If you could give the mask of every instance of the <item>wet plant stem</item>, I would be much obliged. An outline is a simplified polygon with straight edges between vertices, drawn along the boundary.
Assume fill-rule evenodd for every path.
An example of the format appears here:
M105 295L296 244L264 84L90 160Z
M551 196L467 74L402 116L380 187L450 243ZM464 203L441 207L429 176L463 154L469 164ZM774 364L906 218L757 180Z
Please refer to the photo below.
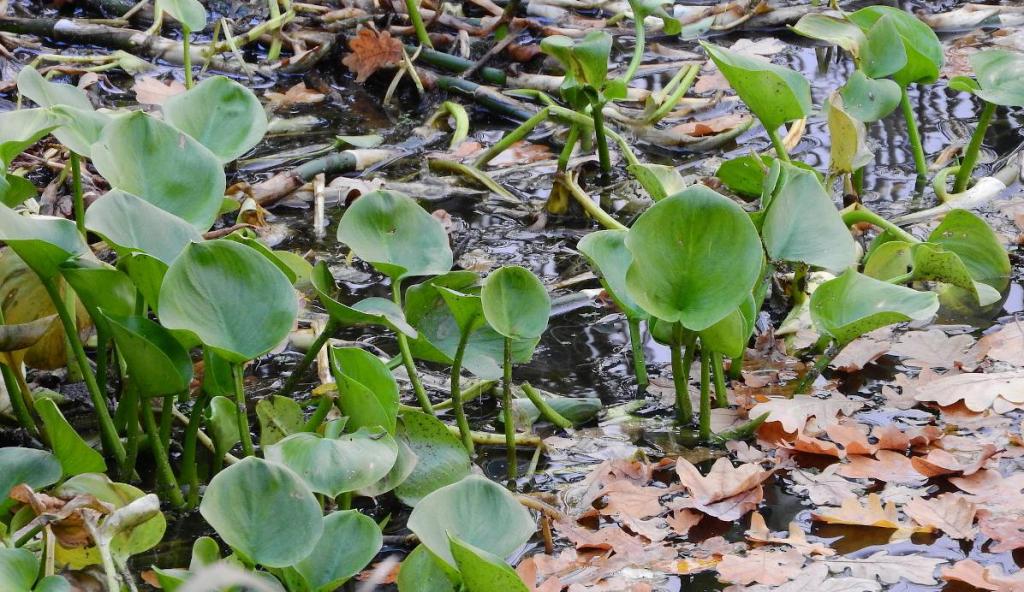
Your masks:
M429 48L433 48L419 9L419 5L418 0L405 0L406 7L409 17L417 36L418 41L422 45Z
M192 67L192 58L190 50L190 44L191 32L188 27L182 24L183 65L185 80L185 84L186 90L190 89L194 86ZM272 5L276 4L276 0L271 0Z
M24 392L20 385L14 369L9 365L10 357L5 354L4 361L0 366L0 370L14 412L19 424L33 435L38 435L40 432L34 421L29 405L31 394Z
M293 369L285 383L277 394L279 397L289 397L295 390L307 371L310 367L320 351L335 332L341 326L332 318L327 321L321 332L307 350L303 357Z
M920 242L918 239L895 224L883 218L869 209L857 203L856 205L843 211L842 216L843 221L848 227L858 223L866 222L884 230L894 235L897 239L914 244Z
M510 147L515 143L526 137L535 127L548 118L551 108L545 107L538 112L509 133L505 134L499 141L485 151L474 161L473 166L477 168L482 168L491 160Z
M802 304L807 299L806 288L809 266L805 263L799 262L795 264L793 280L790 285L790 297L794 308Z
M330 411L334 401L329 396L322 396L309 420L304 424L302 432L316 432Z
M119 472L123 479L129 479L135 466L138 454L139 444L139 394L129 379L125 381L119 408L123 405L125 422L126 446L125 459L119 466Z
M907 87L901 88L901 99L900 106L906 123L908 136L911 146L916 170L919 177L923 178L927 176L927 166L921 138L918 126L914 116L913 108L910 102Z
M682 325L677 322L673 329L673 337L671 347L671 364L675 393L676 421L681 424L689 424L693 418L693 410L688 391L689 369L692 362L695 341L686 336L685 344ZM685 347L685 357L682 351Z
M524 392L539 412L540 416L559 428L566 429L573 427L572 422L564 417L551 407L535 388L526 382L522 386Z
M630 2L631 8L633 13L634 31L635 42L634 43L634 50L626 71L621 78L624 84L628 85L636 73L643 60L643 56L645 47L645 31L644 18L636 8L634 4Z
M666 116L675 107L685 94L691 87L701 68L697 65L692 65L688 67L681 69L677 76L682 73L683 77L674 88L671 93L645 121L646 124L652 125L658 122Z
M579 126L575 124L571 124L564 145L557 162L557 173L565 173L574 148L579 139L580 131Z
M504 340L503 403L503 418L507 456L507 476L510 481L515 479L518 473L516 449L515 429L512 411L512 340L506 336Z
M569 174L566 174L561 177L562 182L568 189L570 193L590 216L605 228L615 230L625 230L629 228L616 220L609 214L605 211L587 195L582 190Z
M184 507L185 501L181 492L178 488L177 483L170 464L166 449L162 443L152 407L150 401L141 401L142 414L145 429L147 433L156 467L157 477L171 505L177 508Z
M243 453L244 457L254 456L255 452L249 425L244 388L244 364L240 363L236 363L231 365L237 409L237 418L239 434L241 438Z
M84 199L82 187L81 162L81 157L76 153L72 151L70 154L71 178L72 182L73 207L76 225L80 234L84 237L86 235L85 220L85 212Z
M104 452L114 457L117 464L121 465L125 459L125 451L110 415L107 405L106 397L99 390L94 374L88 370L89 366L83 345L78 335L74 320L71 316L54 278L40 279L44 286L61 321L66 337L75 360L82 371L83 377L98 419L102 444Z
M973 170L976 166L980 150L987 129L996 111L996 105L984 100L982 111L976 128L966 149L954 182L953 193L960 193L966 190L970 181Z
M808 370L797 384L793 391L794 395L807 393L817 378L822 372L832 361L842 348L833 342L818 358L813 366Z
M716 397L716 404L718 408L728 408L729 404L728 399L728 392L725 378L725 374L722 354L717 352L711 352L711 361Z
M188 498L188 508L194 508L198 504L199 498L198 492L199 486L198 473L196 463L196 448L199 429L211 397L205 391L201 391L192 407L189 423L184 432L181 477L181 481L189 485Z
M267 60L271 62L278 61L282 45L282 40L280 30L275 30L272 35L272 41L267 56ZM271 20L281 17L280 7L277 0L268 0L269 15Z
M171 412L174 402L175 395L164 395L162 402L162 406L159 430L161 444L165 450L170 451L171 429L173 420L173 416Z
M461 388L461 373L464 355L471 332L462 331L451 369L450 386L452 405L463 444L470 456L474 455L474 447L470 427L465 414Z
M766 132L770 139L775 150L777 158L785 162L790 162L790 159L784 143L778 133L777 129L773 130L766 127Z
M610 158L608 148L607 137L605 131L603 113L603 105L598 102L591 103L592 117L594 124L594 130L601 171L606 183L611 170Z
M699 429L699 438L701 442L708 442L711 438L711 429L710 425L711 419L710 370L711 362L709 352L703 349L700 356L700 370L701 374L700 383L700 406Z
M638 386L642 388L649 384L649 378L647 372L643 344L643 337L641 332L639 319L633 318L627 318L627 323L634 367L634 373Z
M423 411L433 416L434 412L432 406L424 388L418 376L409 344L406 336L402 332L397 332L396 336L403 362L416 397ZM393 300L398 307L402 310L401 280L396 278L392 282L392 296Z

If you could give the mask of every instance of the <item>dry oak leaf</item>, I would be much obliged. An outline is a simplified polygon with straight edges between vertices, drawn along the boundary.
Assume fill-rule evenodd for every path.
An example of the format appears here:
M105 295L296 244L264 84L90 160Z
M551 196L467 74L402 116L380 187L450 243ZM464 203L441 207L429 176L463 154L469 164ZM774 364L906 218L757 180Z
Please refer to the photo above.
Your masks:
M889 353L904 358L903 363L909 366L947 369L962 368L973 371L982 355L975 346L975 338L965 334L950 336L940 329L931 329L927 331L912 331L905 333L892 347Z
M765 470L755 464L743 464L735 468L729 459L723 457L716 460L707 476L702 476L695 466L681 457L676 462L676 469L683 487L690 493L689 497L675 499L668 505L673 509L692 508L725 521L736 520L757 506L763 498L763 490L761 483L773 474L773 470Z
M880 496L873 493L868 495L863 507L858 498L845 499L840 508L832 508L824 507L811 514L812 520L834 524L875 527L901 530L908 529L907 525L900 522L896 505L891 502L883 506Z
M144 77L139 79L133 84L132 89L135 93L137 102L141 104L159 105L163 105L166 100L173 96L183 93L186 89L184 85L172 79L168 85L153 77Z
M537 144L525 141L519 141L514 143L498 155L489 161L489 166L497 168L528 164L549 159L554 157L550 147L544 144Z
M92 538L86 526L81 510L88 509L104 514L110 514L114 508L91 495L79 495L69 499L58 498L42 493L37 493L29 485L22 483L11 489L9 497L30 507L37 517L29 524L33 526L40 524L49 524L54 535L64 548L76 548L91 544Z
M864 403L849 398L834 390L826 398L812 395L797 395L791 398L777 397L771 397L768 401L755 405L749 412L749 417L758 417L765 413L769 413L765 423L780 423L784 431L792 433L800 431L811 417L816 418L819 425L827 425L834 422L840 414L850 415L855 411L863 407Z
M680 509L673 512L671 516L666 519L667 525L677 534L685 537L691 528L697 525L704 516L699 512L687 509Z
M285 93L273 92L268 92L264 94L268 100L272 109L288 107L298 104L305 104L318 103L324 101L326 97L325 95L307 87L305 82L299 82L288 89Z
M985 469L968 476L950 478L950 482L959 489L970 494L967 498L980 507L993 511L1020 512L1024 511L1024 473L1016 473L1008 477L1003 477L998 471Z
M958 581L966 583L978 589L999 592L1024 592L1024 569L1012 575L1005 575L1000 565L983 566L973 560L967 559L956 562L952 567L944 567L941 571L941 578L947 581Z
M998 553L1010 551L1024 547L1024 514L1011 517L1004 515L993 515L985 511L985 515L979 521L980 530L983 534L993 540L994 544L989 547L989 552Z
M969 451L957 451L961 454L955 455L947 450L939 449L930 450L925 457L915 457L911 459L912 465L916 471L930 478L937 476L954 474L971 475L982 469L987 461L1000 451L993 444L987 443L975 450Z
M1004 326L997 331L984 336L979 341L979 348L989 359L1001 361L1017 366L1024 366L1024 324L1020 321L1015 321Z
M876 580L872 579L845 577L830 577L828 566L823 562L817 561L809 564L795 577L790 581L779 586L755 585L746 587L732 586L726 588L724 592L881 592L881 586Z
M806 534L795 521L788 524L788 536L780 537L773 535L769 529L762 515L756 511L751 514L750 528L744 533L748 541L767 544L781 544L790 546L801 553L808 556L812 555L827 556L835 555L835 551L826 545L819 543L812 543L807 540Z
M910 458L894 451L882 450L877 452L874 458L867 456L849 456L847 464L842 465L838 471L840 475L850 478L863 478L874 479L885 482L891 482L907 484L916 484L924 480L925 476L916 470Z
M343 59L342 63L357 75L356 82L361 84L371 75L383 67L398 64L403 58L403 46L400 40L391 37L390 32L386 31L379 33L372 29L364 27L358 31L356 37L350 40L349 45L352 52Z
M744 556L732 555L725 555L717 566L720 581L730 583L747 585L756 583L770 585L776 585L783 584L799 574L806 558L798 551L790 549L784 551L756 549L749 552Z
M841 573L848 569L854 578L877 579L883 584L896 584L902 578L914 583L926 585L933 585L937 583L934 570L946 560L916 555L890 555L885 551L880 551L864 558L858 558L836 557L824 560L833 573Z
M734 129L738 126L747 122L749 118L745 114L731 113L701 121L693 121L673 126L670 131L692 137L703 137L716 134Z
M933 402L944 407L963 401L967 408L974 412L982 412L990 409L996 413L1003 413L1015 409L1024 409L1024 369L1014 371L984 374L975 373L946 376L935 380L921 387L915 399L921 402Z
M833 464L816 474L800 469L793 469L789 475L794 484L792 489L798 493L806 493L813 504L820 506L824 505L833 506L842 505L845 501L857 499L864 488L857 483L836 474L836 471L843 465Z
M946 493L932 499L914 498L902 508L908 516L920 525L937 529L956 539L973 540L976 534L974 520L977 513L977 506L960 494Z
M829 365L843 372L855 372L860 370L870 363L889 352L892 345L892 329L888 326L869 333L857 339L842 349Z

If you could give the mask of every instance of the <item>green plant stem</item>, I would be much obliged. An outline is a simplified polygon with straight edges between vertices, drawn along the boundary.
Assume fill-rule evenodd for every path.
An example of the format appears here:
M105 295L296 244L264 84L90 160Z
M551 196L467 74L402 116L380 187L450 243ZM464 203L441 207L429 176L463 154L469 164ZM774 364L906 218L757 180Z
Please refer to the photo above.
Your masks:
M712 359L711 363L715 387L716 399L716 404L718 408L726 408L729 406L727 385L725 379L725 374L722 354L718 352L711 352Z
M978 123L967 148L954 182L953 193L960 193L966 190L970 181L973 170L977 163L980 150L987 129L996 111L996 105L987 101L983 101L983 108Z
M344 492L340 494L336 500L338 510L342 510L342 511L351 509L352 497L352 492Z
M509 480L514 480L517 476L518 471L516 449L515 428L513 420L512 407L512 339L505 337L504 342L503 402L503 418L507 456L507 475Z
M693 353L695 342L687 336L685 344L682 326L677 322L673 329L673 337L671 347L671 365L675 390L676 412L677 423L688 424L693 420L693 410L688 391L689 373L689 368L692 363ZM685 346L685 358L682 350ZM689 363L684 359L689 358Z
M629 228L616 220L589 197L567 173L560 177L561 181L584 210L602 226L608 229L617 230L626 230Z
M643 346L643 337L640 328L640 323L639 319L627 317L627 323L632 355L635 376L639 387L646 387L649 383L649 379L647 371Z
M591 103L592 116L595 136L601 171L605 177L611 172L611 167L602 108L604 107L599 102Z
M171 395L166 395L163 397L159 431L162 447L169 452L170 448L171 430L173 418L171 411L173 406L175 396Z
M777 158L785 162L790 162L790 159L784 143L778 133L777 129L773 130L766 127L766 132L770 139L775 150Z
M302 432L316 432L330 411L333 405L333 401L330 397L322 396L319 401L315 410L308 421L304 424Z
M579 139L580 131L579 126L575 124L571 124L562 150L557 161L556 173L565 173L574 148Z
M183 63L186 90L190 89L194 86L192 67L192 63L190 49L190 42L191 32L187 26L182 25ZM271 0L272 5L276 0Z
M277 395L283 397L289 397L295 390L301 380L316 358L319 352L339 327L341 325L332 318L327 321L321 332L307 350L298 364L293 368L291 373L282 388L278 391Z
M177 508L184 507L185 501L178 487L167 454L167 450L163 447L152 407L149 401L140 401L144 425L149 439L156 467L157 477L171 505Z
M692 65L687 68L680 70L680 73L686 72L672 92L645 121L646 124L652 125L658 122L671 112L685 94L691 87L700 70L699 65Z
M14 548L18 548L22 547L30 541L44 529L48 522L40 523L34 526L18 539L14 543Z
M632 2L630 3L633 13L635 43L634 50L626 71L622 78L623 83L627 85L635 75L642 62L645 46L645 33L644 18L636 9Z
M84 199L82 187L81 164L79 155L72 151L70 155L71 174L72 180L73 208L76 225L80 234L86 236L85 219L85 212Z
M465 413L461 387L461 373L464 355L470 336L470 331L463 331L461 335L452 364L450 379L450 387L452 404L463 445L471 457L474 453L474 447L470 427Z
M573 423L569 420L562 416L547 403L537 390L533 388L531 384L525 383L521 386L524 392L540 413L540 416L559 428L566 429L573 427Z
M822 372L831 362L842 348L833 342L824 353L820 355L813 366L804 375L793 390L793 394L804 394L809 390L813 383Z
M128 479L134 470L138 454L139 446L139 395L129 379L125 381L122 391L122 398L119 404L119 410L123 405L125 423L126 445L125 459L119 466L119 473L124 479Z
M707 351L702 349L700 357L700 369L701 373L700 382L700 406L699 429L699 441L706 442L710 441L711 435L711 423L710 369L711 361Z
M471 433L474 444L478 446L504 446L507 444L505 435L501 434L476 431L472 431ZM520 433L516 433L514 439L516 446L535 446L542 445L542 441L540 437L534 434ZM459 435L457 426L446 425L446 428L456 437Z
M416 397L421 407L424 412L433 415L434 413L432 406L424 388L417 374L415 364L407 338L403 333L397 332L396 336L403 362ZM401 281L397 278L392 280L392 298L396 305L402 309Z
M254 456L255 452L249 425L244 388L244 364L231 364L234 386L237 410L238 424L238 428L243 450L243 457Z
M72 350L73 346L70 341L70 338L66 336L65 338L67 382L80 382L85 380L84 375L89 372L89 365L81 366L78 362ZM77 328L77 301L75 293L69 288L65 288L61 296L67 311L71 326ZM100 391L105 397L106 393ZM77 339L78 335L76 332L75 336Z
M196 464L196 448L199 430L207 407L211 399L210 395L201 390L191 410L190 420L184 434L183 441L183 449L181 473L181 481L189 485L188 498L188 508L194 508L198 504L199 498L198 492L199 486L198 472ZM221 461L224 455L220 455Z
M95 354L96 372L97 389L106 396L108 383L110 339L104 330L96 325L96 335L97 345Z
M852 174L852 184L854 192L858 198L863 194L863 190L865 170L866 167L858 167Z
M539 111L512 131L506 134L497 142L485 151L474 161L473 166L478 168L482 168L491 160L507 149L513 144L525 138L535 127L548 118L550 111L550 107L545 107Z
M809 265L802 262L796 262L794 269L794 275L793 280L790 286L790 295L794 308L802 304L807 299L806 289L807 277L809 270Z
M907 126L908 137L911 144L915 166L918 176L923 178L927 176L927 164L918 127L910 101L907 88L905 87L901 89L901 100L900 104L903 116Z
M277 61L280 55L282 44L281 34L279 30L275 30L272 35L272 42L267 55L267 60L271 62ZM281 14L278 0L268 0L269 15L271 20L279 18Z
M15 416L18 420L19 424L33 435L37 435L40 433L27 404L31 394L29 393L27 398L19 384L14 371L6 362L0 365L0 370ZM9 356L4 357L9 360Z
M78 336L74 321L64 303L63 298L53 278L40 278L60 319L75 360L83 371L83 377L98 419L102 445L104 452L114 457L119 466L125 461L125 452L108 410L105 396L100 392L94 375L89 370L88 361L81 341Z
M433 47L419 11L419 5L418 0L405 0L406 7L409 14L409 18L413 26L420 44L429 48Z
M848 227L858 223L864 222L869 223L886 231L894 235L900 240L914 244L920 242L918 239L895 224L883 218L869 209L858 203L855 207L842 211L842 217L843 221Z

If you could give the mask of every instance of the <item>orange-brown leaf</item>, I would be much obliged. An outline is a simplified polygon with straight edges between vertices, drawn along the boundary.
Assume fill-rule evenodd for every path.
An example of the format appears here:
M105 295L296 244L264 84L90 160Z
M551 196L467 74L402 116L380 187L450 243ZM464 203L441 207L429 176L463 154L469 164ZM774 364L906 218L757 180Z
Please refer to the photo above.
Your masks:
M352 51L341 62L357 75L356 82L363 82L371 75L381 68L399 63L402 59L402 44L400 40L391 37L390 32L386 31L381 33L369 28L363 28L358 31L356 37L350 40L349 46Z

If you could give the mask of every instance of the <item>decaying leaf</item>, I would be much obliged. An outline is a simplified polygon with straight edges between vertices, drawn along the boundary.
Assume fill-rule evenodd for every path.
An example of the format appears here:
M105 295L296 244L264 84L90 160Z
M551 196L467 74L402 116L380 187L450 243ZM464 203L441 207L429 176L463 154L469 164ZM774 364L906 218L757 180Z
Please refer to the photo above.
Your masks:
M690 496L671 500L670 505L673 509L692 508L725 521L736 520L757 506L763 498L763 489L761 485L774 471L764 470L757 464L743 464L735 468L728 458L719 458L712 467L707 476L702 476L695 466L683 458L679 458L675 467L683 486L688 492Z
M115 508L109 504L100 501L92 495L79 495L67 500L36 492L26 484L20 484L11 489L9 497L30 507L37 517L31 524L48 524L61 546L68 548L82 547L90 543L91 537L86 527L82 512L85 509L102 514L110 514Z
M921 387L915 398L921 402L933 402L944 407L963 401L967 408L976 413L992 409L995 413L1003 413L1015 409L1024 409L1024 370L983 374L978 373L960 374L939 378Z
M958 539L973 540L976 533L976 529L973 524L977 511L976 505L969 501L964 496L954 493L946 493L932 499L915 498L904 506L904 511L909 517L922 526L938 529L950 536Z
M976 340L971 336L965 334L950 336L940 329L933 329L926 331L911 331L904 334L892 347L890 353L904 358L903 363L910 366L951 369L958 368L973 370L981 354L974 346Z
M978 347L981 352L990 359L1004 362L1018 366L1024 366L1024 323L1018 320L1007 324L998 330L983 337L979 340Z
M863 506L857 497L844 500L840 508L820 508L811 514L813 520L834 524L842 524L858 526L866 526L901 530L908 527L900 522L896 505L891 502L883 506L880 496L876 494L869 494Z
M971 475L982 469L987 461L999 451L993 444L985 444L974 450L961 451L956 455L947 450L939 449L931 450L925 457L915 457L910 460L916 471L928 477L956 474Z
M925 477L916 470L910 458L894 451L881 450L877 452L874 458L867 456L852 456L848 457L849 462L841 467L838 471L840 475L851 478L863 478L874 479L885 482L891 482L909 484L915 484L923 481Z
M749 541L767 544L778 544L787 545L805 555L831 556L835 554L834 550L823 544L809 542L804 532L796 522L790 522L788 526L788 536L782 537L774 536L768 528L763 516L755 511L751 516L750 528L745 532L745 536Z
M837 557L824 560L833 573L842 573L848 569L853 577L869 579L877 579L883 584L897 584L902 578L916 584L931 585L938 583L934 574L938 566L945 563L944 559L933 558L920 555L890 555L885 551L880 551L862 559L845 558Z
M397 64L402 61L402 42L398 39L391 37L390 32L386 31L380 33L370 28L364 27L358 31L356 37L350 40L349 45L352 52L343 59L342 63L357 75L356 82L362 83L371 75L381 68Z
M843 465L833 464L816 474L802 469L795 469L788 474L794 483L793 489L798 492L805 493L816 506L840 506L847 500L857 500L863 489L859 484L836 474L836 471Z
M775 397L770 397L768 401L755 405L749 412L749 417L757 417L765 413L770 413L764 424L779 422L784 431L792 433L801 430L809 418L815 418L820 426L824 426L834 422L840 414L849 415L864 406L862 402L850 399L838 392L830 392L827 397L822 397L806 395L798 395L791 398Z
M322 102L326 99L325 95L314 90L308 88L304 82L300 82L287 89L285 93L273 92L267 92L265 95L269 102L270 108L275 109L285 108L299 104L309 104Z
M132 89L135 93L137 101L142 104L157 105L163 105L166 100L173 96L183 93L186 89L184 85L176 80L172 80L165 84L156 78L147 76L139 79L133 84Z
M1016 473L1008 477L1003 477L997 470L985 469L968 476L950 478L950 482L961 490L970 494L967 499L982 508L995 512L1024 512L1024 473Z
M1024 570L1018 571L1014 574L1010 575L1005 574L1001 566L997 565L984 566L973 560L967 559L956 562L952 567L944 567L941 571L942 580L964 582L978 589L1000 592L1019 592L1024 589Z
M991 515L986 512L984 517L979 520L979 526L982 533L993 540L993 544L989 548L989 552L1000 553L1024 548L1024 515L1009 516L1001 515Z
M737 584L747 585L756 583L770 585L777 585L785 583L799 573L805 561L805 557L798 551L790 549L784 551L756 549L749 552L744 556L732 555L725 555L717 566L720 581Z
M724 592L879 592L881 588L880 584L874 579L829 576L829 566L819 560L809 564L791 580L779 586L761 585L756 585L745 587L731 586Z

